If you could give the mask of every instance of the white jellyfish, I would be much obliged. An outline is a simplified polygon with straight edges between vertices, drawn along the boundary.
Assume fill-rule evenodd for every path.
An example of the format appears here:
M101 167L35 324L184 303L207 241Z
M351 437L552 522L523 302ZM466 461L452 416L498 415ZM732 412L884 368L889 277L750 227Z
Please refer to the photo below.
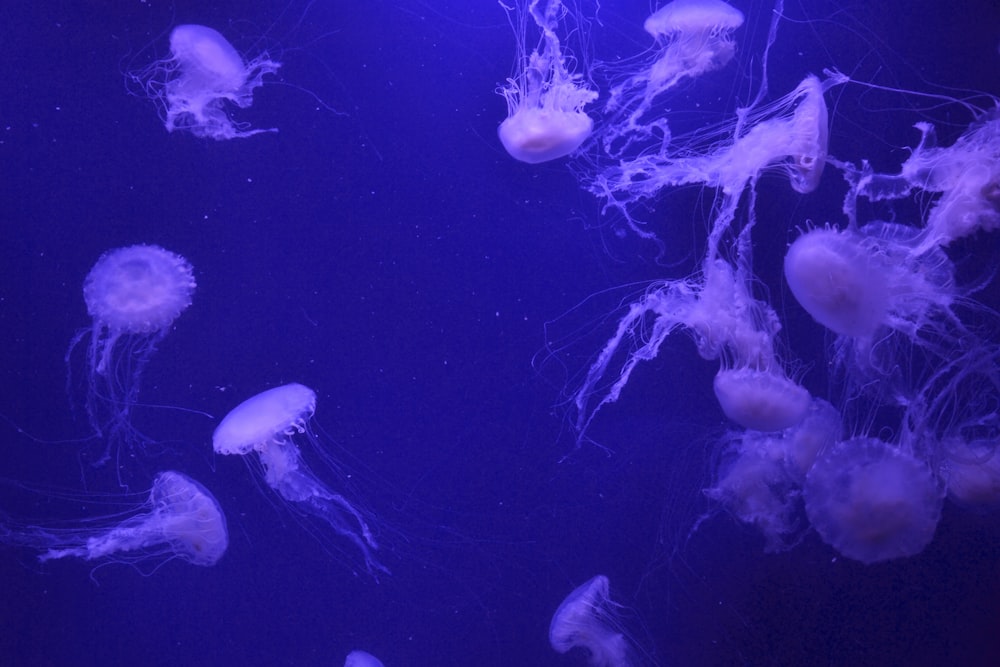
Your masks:
M777 317L770 305L750 295L747 275L723 259L706 262L700 279L655 282L639 300L629 305L615 332L591 365L582 386L576 391L574 399L578 414L577 426L581 434L603 405L616 401L638 363L655 358L666 339L676 330L685 329L695 341L699 354L706 359L721 359L722 366L714 384L716 396L726 415L747 429L778 431L794 425L805 416L811 401L809 393L785 374L777 350L776 337L780 329ZM615 371L617 377L606 391L600 389L603 378ZM625 360L619 363L619 355L625 353ZM599 399L595 405L591 404L596 395Z
M588 653L588 663L594 667L626 667L635 664L634 647L626 633L620 617L619 606L610 597L609 582L607 576L597 575L577 588L559 606L550 623L549 640L553 649L560 653L566 653L576 648L582 649Z
M933 538L939 520L944 495L929 466L904 449L874 438L859 437L838 443L821 454L806 477L803 493L807 517L824 541L846 557L866 563L872 563L915 555L921 552Z
M874 201L900 199L908 196L916 190L941 194L928 214L921 250L951 243L980 231L990 232L1000 230L1000 109L994 108L980 115L952 145L947 147L937 146L936 131L930 123L922 122L915 125L921 133L921 140L897 174L877 174L866 161L860 169L846 164L846 176L852 187L850 195L846 201L845 211L852 219L856 213L854 199L859 196Z
M158 105L166 129L187 131L197 137L221 140L246 137L276 129L249 129L248 124L233 121L226 107L227 102L239 108L246 108L252 105L254 90L262 85L264 76L275 73L281 66L265 53L245 62L238 52L217 30L201 25L186 24L175 26L170 35L170 57L155 62L138 72L128 74L143 87L145 94Z
M715 485L705 490L706 495L719 503L739 521L754 526L765 539L765 552L781 551L797 544L802 535L801 506L802 483L820 451L831 446L839 439L841 426L839 413L826 401L813 399L807 415L796 425L780 433L744 432L734 436L726 454Z
M93 326L78 333L71 342L66 357L70 378L67 384L72 385L72 352L88 334L86 379L87 383L86 409L91 426L97 434L107 438L106 449L95 465L101 465L109 459L113 448L119 454L121 444L134 444L136 436L129 417L138 397L142 372L158 345L167 334L176 318L190 305L196 285L191 265L181 256L154 245L136 245L107 251L101 256L86 277L83 293Z
M375 560L373 553L379 547L364 515L340 493L334 491L316 475L303 457L300 444L309 445L319 457L323 457L323 446L310 426L316 407L316 396L313 390L301 384L293 383L266 390L244 401L226 415L213 434L214 452L225 455L247 455L255 451L263 468L264 481L295 509L321 520L356 546L364 558L366 570L373 575L388 571Z
M43 561L74 557L90 561L104 559L132 564L140 568L146 563L152 563L154 569L175 558L201 566L212 566L222 557L228 547L228 535L225 517L214 496L199 483L179 472L166 470L156 476L146 501L133 509L110 516L88 519L84 527L57 527L5 528L0 542L42 550L38 560Z
M498 128L498 135L507 152L514 158L527 163L539 163L563 157L575 151L591 134L593 122L583 108L597 97L598 93L587 85L580 74L572 71L572 58L562 45L558 33L563 25L567 11L562 0L530 0L527 7L518 11L515 32L518 40L519 54L515 73L499 91L507 101L508 115ZM541 33L538 45L528 54L527 49L528 15Z
M626 149L637 144L645 149L645 141L652 138L664 149L671 141L671 129L667 118L654 112L656 99L682 81L725 67L735 53L734 31L743 24L744 17L741 12L722 0L674 0L650 15L643 24L645 31L656 40L643 65L636 70L632 62L620 82L613 85L604 109L605 124L601 140L603 147L613 157L627 157Z

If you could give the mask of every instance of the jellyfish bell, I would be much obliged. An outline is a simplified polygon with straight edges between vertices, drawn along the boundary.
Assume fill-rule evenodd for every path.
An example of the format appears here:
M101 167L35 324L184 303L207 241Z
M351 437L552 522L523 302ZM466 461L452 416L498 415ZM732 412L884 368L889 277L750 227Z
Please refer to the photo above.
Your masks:
M598 574L571 592L559 606L552 618L549 631L549 641L553 649L560 653L566 653L577 648L584 650L589 654L588 663L596 667L627 667L634 664L633 647L625 632L620 616L619 606L611 598L608 577Z
M959 438L950 438L944 445L945 459L942 465L942 474L945 480L949 499L962 506L976 510L995 510L1000 508L1000 458L998 454L996 442L978 442L968 443Z
M107 439L105 451L95 466L107 461L112 451L124 444L134 445L140 437L131 425L130 415L138 396L142 373L150 358L177 318L191 303L196 284L191 265L181 256L156 245L135 245L106 251L90 270L84 282L83 293L93 326L78 333L72 340L66 355L69 388L73 386L72 355L78 344L89 335L86 356L86 409L89 422L95 433Z
M367 571L374 576L379 572L389 572L373 557L378 545L369 526L369 518L343 496L328 486L312 469L303 457L300 445L307 445L321 457L323 446L310 424L316 408L316 393L311 389L296 382L264 391L242 402L225 416L213 434L213 449L218 454L247 456L255 452L263 469L264 480L291 508L321 521L352 543L363 556Z
M585 83L582 76L570 70L572 60L561 43L559 35L567 11L562 0L532 0L521 11L530 16L541 34L539 43L530 54L526 53L527 19L522 15L517 26L519 47L518 72L499 90L507 101L508 115L498 128L498 135L505 149L514 159L533 164L544 162L563 157L577 150L590 135L593 128L593 120L582 110L599 95Z
M735 54L735 44L731 34L744 23L744 14L722 0L673 0L648 17L643 24L644 30L653 37L666 43L667 47L650 71L650 85L659 91L671 86L682 77L693 77L725 66Z
M806 477L803 494L807 516L823 540L844 556L867 564L919 554L933 538L940 516L944 493L925 463L903 449L874 438L860 437L838 443L819 457Z
M200 566L212 566L220 560L228 546L228 532L224 514L214 496L202 485L180 472L166 471L156 475L147 500L124 514L88 519L84 528L55 528L39 527L10 531L4 535L3 541L40 550L39 561L75 558L91 561L103 559L131 564L141 569L144 563L153 563L153 569L172 559L178 559Z
M348 654L343 667L384 667L383 663L373 655L364 651L356 650Z
M721 408L728 418L748 429L760 431L779 431L795 426L804 418L811 404L812 398L807 390L792 381L779 372L763 371L748 368L720 370L714 380L713 387Z
M262 85L264 76L275 73L281 64L270 59L266 52L246 62L236 50L218 31L203 25L184 24L174 27L170 37L170 56L128 76L142 85L145 94L160 107L162 120L169 133L175 130L187 131L198 137L219 140L247 137L277 129L249 129L247 124L234 121L227 112L227 103L242 109L252 106L254 90Z

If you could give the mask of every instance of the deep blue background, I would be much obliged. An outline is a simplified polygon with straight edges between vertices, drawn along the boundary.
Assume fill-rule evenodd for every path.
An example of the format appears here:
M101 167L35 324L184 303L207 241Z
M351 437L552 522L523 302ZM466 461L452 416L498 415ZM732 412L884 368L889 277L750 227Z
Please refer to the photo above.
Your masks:
M364 647L389 665L563 665L546 643L549 618L567 592L596 573L607 574L637 642L661 665L1000 665L1000 530L996 516L978 517L948 506L934 542L918 557L868 567L839 558L813 534L792 552L766 556L755 534L720 514L688 533L707 507L701 497L727 426L711 394L712 365L699 360L688 340L677 336L596 422L591 435L610 450L575 446L561 399L608 328L549 357L545 339L602 316L626 291L590 301L547 328L591 294L626 283L682 275L696 264L705 222L690 212L704 197L683 191L651 216L668 246L664 267L650 247L617 236L562 163L530 167L509 159L495 137L506 108L494 89L509 74L515 45L504 13L494 1L395 2L121 3L16 3L0 29L0 362L0 475L44 489L81 488L80 445L39 442L84 437L85 421L74 420L64 390L66 345L89 320L80 294L83 277L104 250L134 243L159 243L191 260L199 291L144 373L141 401L200 410L220 417L242 399L270 386L297 380L319 391L318 420L357 479L357 492L379 519L390 576L377 583L351 573L357 561L313 537L235 461L211 457L212 419L167 408L139 408L135 422L163 444L129 462L133 488L143 488L159 468L181 468L213 490L228 515L231 549L216 567L203 569L172 561L148 578L123 565L97 569L80 562L35 563L26 549L0 549L0 665L339 665L348 651ZM772 62L772 88L784 93L807 72L833 65L859 78L889 85L1000 91L1000 12L991 0L878 4L879 8L789 5ZM281 132L222 144L164 131L149 100L127 94L124 73L163 55L171 26L199 22L219 29L241 52L269 51L286 66L240 118ZM799 198L778 181L763 183L756 260L813 391L824 394L823 336L780 287L780 257L797 224L840 220L838 178L830 174L815 197ZM869 156L888 170L905 157L915 120L949 121L951 110L905 108L900 98L856 91L834 97L831 153L851 160ZM646 2L605 3L592 48L603 58L640 51ZM733 2L748 15L743 55L719 86L722 106L746 96L770 6ZM45 517L51 497L6 484L4 508ZM116 488L85 471L92 492Z

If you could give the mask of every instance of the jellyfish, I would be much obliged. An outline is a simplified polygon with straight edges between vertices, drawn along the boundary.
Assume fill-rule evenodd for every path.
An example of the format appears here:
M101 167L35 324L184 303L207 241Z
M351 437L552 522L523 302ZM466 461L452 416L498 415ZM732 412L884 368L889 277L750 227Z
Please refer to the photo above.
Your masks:
M350 541L363 556L368 573L373 576L389 571L376 560L373 552L379 548L365 515L342 495L334 491L316 475L303 458L300 444L311 445L318 455L323 455L323 446L310 424L316 408L316 396L313 390L301 384L291 383L264 391L242 402L225 416L213 433L214 452L225 455L245 455L256 452L263 470L264 482L294 509L325 522L338 534Z
M66 558L78 558L89 561L104 559L132 564L141 567L143 563L153 563L154 569L175 558L200 566L214 566L225 553L228 545L228 535L225 517L216 499L205 487L179 471L163 471L156 476L146 501L124 513L87 520L85 527L59 528L38 527L19 529L6 528L0 540L9 544L42 550L38 557L41 562Z
M188 131L196 137L223 140L247 137L277 129L250 129L248 124L234 121L226 109L227 102L239 108L248 108L253 103L253 91L263 84L263 76L275 73L281 65L264 53L246 62L231 44L216 30L202 25L186 24L175 26L170 35L170 56L129 75L160 108L161 117L168 132L176 130Z
M921 139L897 174L876 173L866 161L860 168L843 164L851 190L845 202L845 211L853 222L856 215L856 197L864 197L873 202L905 198L917 190L941 195L929 210L920 250L946 245L980 231L989 232L1000 230L1000 106L980 114L964 133L949 147L937 146L936 130L932 124L925 122L916 123L916 127L921 133Z
M933 538L940 516L944 494L928 465L901 446L895 446L876 438L858 437L838 443L821 454L806 477L803 494L807 516L823 540L844 556L865 563L872 563L919 554Z
M109 460L113 448L119 452L123 443L134 444L138 436L131 424L130 416L137 399L144 368L178 316L189 306L196 286L191 265L181 256L154 245L136 245L105 251L85 278L83 293L93 326L78 333L71 342L66 358L69 371L68 384L72 390L72 353L82 339L89 336L86 355L87 373L86 410L90 424L97 435L107 437L106 448L94 465L102 465Z
M634 647L625 632L620 617L619 606L610 598L609 583L607 576L597 575L571 592L559 606L550 622L549 641L553 649L560 653L566 653L575 648L583 649L589 653L588 663L595 667L626 667L635 664Z
M577 427L582 434L602 406L617 401L637 364L655 358L666 339L677 330L686 330L694 340L700 356L708 360L719 359L723 362L714 384L716 396L724 413L740 425L754 430L777 431L793 426L805 416L811 401L809 392L786 375L777 352L776 338L781 327L776 314L766 302L754 298L749 291L749 278L742 269L721 258L706 262L700 278L654 282L641 298L628 306L614 333L589 368L585 380L573 397L578 416ZM602 388L603 378L618 368L616 378L606 390ZM590 404L595 396L600 397L595 406Z
M355 650L348 654L343 667L384 667L383 663L371 654L360 650Z
M561 44L558 34L567 12L562 0L530 0L526 10L519 16L520 24L515 29L519 45L518 70L499 91L507 101L508 115L498 128L498 135L507 152L517 160L533 164L554 160L574 152L591 134L594 122L582 109L599 94L587 85L580 74L571 71L572 59ZM541 34L538 45L528 55L526 46L527 20L525 13L533 20Z
M833 445L839 438L841 427L840 413L823 399L812 399L806 416L797 424L779 433L769 433L747 430L733 436L715 485L705 490L706 496L718 502L739 521L754 526L765 539L765 552L779 552L794 546L802 537L801 505L802 485L819 452Z

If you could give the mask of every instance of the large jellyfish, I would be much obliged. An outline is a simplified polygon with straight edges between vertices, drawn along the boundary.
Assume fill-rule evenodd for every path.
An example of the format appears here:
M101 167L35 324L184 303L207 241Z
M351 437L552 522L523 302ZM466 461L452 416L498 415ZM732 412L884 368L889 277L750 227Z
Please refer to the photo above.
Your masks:
M165 471L156 475L147 500L138 507L111 516L88 519L85 527L60 528L4 528L0 541L41 550L40 561L75 557L90 561L108 559L140 566L152 562L154 569L171 559L177 558L200 566L212 566L222 557L228 547L228 533L224 515L214 496L199 483L179 472Z
M803 491L806 511L811 523L825 542L847 557L867 564L919 554L932 539L939 521L944 494L928 465L901 446L895 446L878 439L861 437L838 443L821 454L807 476Z
M363 556L367 571L374 576L379 572L388 572L372 555L378 546L365 516L342 495L332 490L316 475L303 458L299 443L311 445L318 455L323 456L323 446L310 426L316 407L316 396L313 390L301 384L293 383L266 390L244 401L226 415L213 434L213 446L215 453L245 455L256 451L263 470L264 481L294 508L323 521L356 546Z
M265 53L245 62L233 46L217 30L201 25L186 24L175 26L170 35L170 57L155 62L144 69L128 75L143 86L144 92L161 108L161 116L168 131L183 130L201 138L221 140L246 137L276 129L250 129L248 125L231 119L226 108L227 102L239 108L247 108L253 103L253 91L263 84L263 76L277 72L280 66Z
M134 442L135 433L131 425L130 414L138 396L142 372L151 356L178 316L189 306L196 285L191 266L183 257L155 245L135 245L105 252L87 275L83 290L88 312L93 319L91 328L82 331L75 336L67 353L67 365L72 368L70 355L84 336L90 336L87 352L87 390L86 407L90 424L97 434L107 438L105 453L94 465L100 465L108 460L113 448L118 452L121 444Z
M517 71L500 90L508 104L508 116L498 127L498 135L507 152L513 157L526 163L540 163L565 156L576 150L591 134L593 121L582 109L599 95L585 83L581 75L572 71L572 57L566 53L558 34L567 12L562 0L530 0L526 10L517 13L518 24L515 28L519 50ZM527 16L531 17L541 34L538 45L527 54Z
M634 653L635 649L625 631L620 618L619 607L610 597L608 577L598 574L571 592L559 606L550 622L549 637L550 644L558 653L566 653L575 648L579 648L589 653L588 663L596 667L627 667L636 663Z
M360 650L355 650L348 654L343 667L384 667L383 663L373 655L367 652Z

